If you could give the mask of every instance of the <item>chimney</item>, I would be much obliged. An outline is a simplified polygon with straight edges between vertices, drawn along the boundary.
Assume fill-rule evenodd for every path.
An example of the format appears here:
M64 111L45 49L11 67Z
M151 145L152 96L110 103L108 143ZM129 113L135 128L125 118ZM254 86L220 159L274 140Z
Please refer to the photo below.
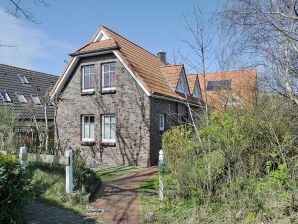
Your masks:
M160 50L157 54L161 61L165 63L166 63L166 52L165 52L162 50Z

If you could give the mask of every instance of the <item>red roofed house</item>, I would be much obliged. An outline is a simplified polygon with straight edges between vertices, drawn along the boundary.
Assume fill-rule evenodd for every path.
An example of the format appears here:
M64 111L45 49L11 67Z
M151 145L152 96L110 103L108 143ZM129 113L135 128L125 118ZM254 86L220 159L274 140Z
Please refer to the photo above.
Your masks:
M81 150L83 154L89 156L91 162L97 161L108 164L124 164L146 166L155 165L158 160L158 152L161 148L161 134L172 126L177 124L182 120L188 120L188 110L185 102L189 101L193 108L199 109L201 105L200 95L196 94L196 98L192 97L183 65L171 65L166 62L164 52L160 52L157 56L149 52L109 29L102 26L95 35L91 42L80 48L70 55L70 62L52 90L52 96L59 96L57 111L58 135L62 145Z
M237 106L243 107L252 106L255 102L256 98L257 78L256 69L246 69L244 70L233 71L227 72L223 72L207 73L205 76L205 82L204 80L204 76L199 74L191 74L187 75L188 82L191 88L191 94L196 95L202 96L203 100L215 111L224 111L226 107ZM202 87L200 93L198 86ZM207 94L205 96L205 89Z

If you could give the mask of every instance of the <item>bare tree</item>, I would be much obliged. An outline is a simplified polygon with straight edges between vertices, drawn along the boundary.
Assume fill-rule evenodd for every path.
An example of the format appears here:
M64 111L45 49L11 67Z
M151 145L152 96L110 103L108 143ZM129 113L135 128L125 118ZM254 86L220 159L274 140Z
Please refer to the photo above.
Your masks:
M298 27L297 0L229 0L225 7L223 15L223 25L226 33L231 33L235 36L233 46L237 49L236 53L244 58L250 58L252 63L260 66L264 79L263 86L275 91L281 95L286 97L291 100L294 104L298 105L297 88L297 78L298 32L297 34Z

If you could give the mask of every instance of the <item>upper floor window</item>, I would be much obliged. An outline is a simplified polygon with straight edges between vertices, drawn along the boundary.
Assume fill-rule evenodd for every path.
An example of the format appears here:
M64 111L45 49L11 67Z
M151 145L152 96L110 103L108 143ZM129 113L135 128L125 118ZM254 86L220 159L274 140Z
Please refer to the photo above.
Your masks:
M159 117L159 129L160 131L164 131L165 129L165 115L164 114L160 114Z
M38 105L41 104L41 102L38 96L36 95L31 95L32 101L35 102L33 103Z
M207 91L208 91L225 90L230 89L231 85L231 80L221 80L217 81L208 81L207 86Z
M110 63L104 64L102 66L102 88L105 89L114 89L116 85L116 76L115 71L116 63L112 62L114 63Z
M27 103L27 101L23 94L18 92L16 92L17 98L19 99L20 103Z
M90 91L94 91L95 83L95 66L93 65L82 66L82 91L86 91L86 92Z
M83 115L82 118L82 141L94 141L95 138L94 137L95 128L94 123L94 115Z
M23 84L28 84L26 85L30 84L28 80L24 74L19 74L19 77Z
M0 98L5 102L11 102L11 98L9 96L7 92L0 92Z
M105 142L115 142L116 140L116 124L115 115L102 115L102 140Z

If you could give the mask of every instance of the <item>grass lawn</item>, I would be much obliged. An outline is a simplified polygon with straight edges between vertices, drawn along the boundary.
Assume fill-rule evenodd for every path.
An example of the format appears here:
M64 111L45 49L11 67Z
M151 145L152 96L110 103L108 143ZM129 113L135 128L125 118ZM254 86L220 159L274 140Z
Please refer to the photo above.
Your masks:
M114 167L106 166L102 166L92 169L95 171L99 178L101 178L102 182L106 183L114 180L121 176L130 174L138 171L138 168L134 166L112 166Z
M159 189L158 184L158 175L157 173L154 177L147 180L141 183L139 187L139 195L140 207L140 211L142 222L144 222L143 217L148 213L156 213L156 212L160 205L159 197L158 193Z

